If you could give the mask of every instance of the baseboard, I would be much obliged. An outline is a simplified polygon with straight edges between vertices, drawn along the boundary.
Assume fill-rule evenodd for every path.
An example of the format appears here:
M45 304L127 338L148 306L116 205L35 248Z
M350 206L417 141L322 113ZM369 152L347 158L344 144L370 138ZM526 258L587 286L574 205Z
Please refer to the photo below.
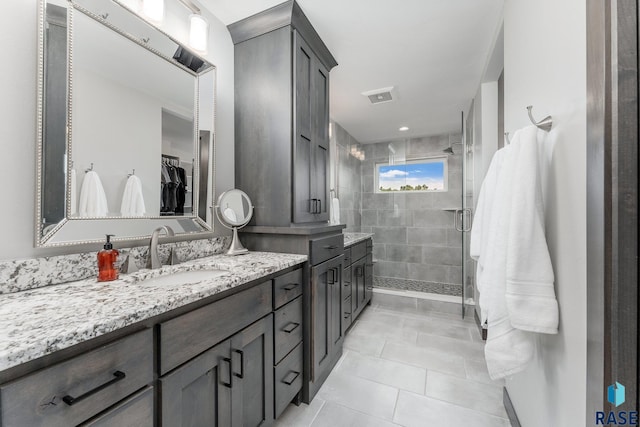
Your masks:
M505 386L503 389L503 403L510 422L512 427L522 427L519 421L514 407L508 393L508 392Z
M481 321L478 315L477 310L476 311L474 307L474 317L479 330L479 332L483 341L486 341L487 337L487 328L483 327L481 323Z

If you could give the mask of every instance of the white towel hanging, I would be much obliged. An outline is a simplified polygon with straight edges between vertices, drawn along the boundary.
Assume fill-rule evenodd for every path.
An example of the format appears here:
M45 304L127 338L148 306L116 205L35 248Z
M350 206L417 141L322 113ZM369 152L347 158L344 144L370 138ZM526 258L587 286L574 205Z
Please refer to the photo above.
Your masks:
M87 171L81 187L78 209L80 217L98 217L107 216L108 212L108 208L106 196L100 179L96 171Z
M137 176L132 174L128 179L123 194L121 206L121 216L145 216L146 210L142 188L141 180Z
M76 215L78 208L77 187L77 183L76 170L71 168L70 177L70 215Z

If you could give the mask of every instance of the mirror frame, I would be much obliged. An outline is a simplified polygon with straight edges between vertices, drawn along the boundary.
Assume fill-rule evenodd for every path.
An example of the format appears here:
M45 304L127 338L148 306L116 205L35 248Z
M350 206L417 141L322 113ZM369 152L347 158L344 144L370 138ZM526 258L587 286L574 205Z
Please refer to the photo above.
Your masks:
M116 5L133 14L145 24L210 65L207 69L198 73L175 61L97 15L71 0L67 0L67 85L66 105L67 117L67 132L65 144L66 154L66 169L68 177L72 168L72 87L73 17L73 13L81 13L96 21L98 25L104 25L113 31L192 75L196 78L194 89L194 169L192 179L193 197L192 214L181 216L109 217L70 217L71 206L68 202L71 191L71 180L66 178L65 189L65 217L44 234L42 219L43 200L44 138L45 60L45 33L47 0L38 0L38 56L36 156L35 247L69 246L103 242L101 237L53 242L52 238L69 222L85 221L89 224L94 221L129 221L132 227L146 221L147 228L152 230L174 220L192 220L195 227L199 227L203 230L180 233L176 236L198 236L204 238L213 232L215 220L212 214L206 221L199 217L199 201L201 191L200 174L201 154L199 112L200 96L199 91L200 85L199 76L213 72L212 115L211 120L212 126L210 140L208 146L211 175L209 179L212 185L207 185L206 194L213 203L215 195L216 110L217 76L217 67L183 44L156 26L142 18L118 0L110 0ZM150 237L151 231L142 231L140 235L132 235L125 237L117 237L111 240L117 242L136 241Z
M218 218L221 224L228 228L242 228L248 224L252 219L254 210L254 206L250 198L244 191L237 189L232 189L224 192L218 197L217 203L215 207ZM249 208L248 217L243 221L237 221L234 223L224 216L222 209L222 202L225 197L234 192L240 193L240 196L244 198L248 201Z

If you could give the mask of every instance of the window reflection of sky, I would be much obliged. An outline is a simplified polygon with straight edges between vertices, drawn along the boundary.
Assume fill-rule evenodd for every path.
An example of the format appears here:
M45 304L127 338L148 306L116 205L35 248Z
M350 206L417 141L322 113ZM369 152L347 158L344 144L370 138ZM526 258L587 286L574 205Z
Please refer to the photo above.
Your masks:
M413 163L401 165L378 165L378 183L379 189L401 190L402 187L409 185L414 188L420 185L422 190L440 191L444 190L444 161L435 161L437 162L419 163ZM428 188L424 188L425 184Z

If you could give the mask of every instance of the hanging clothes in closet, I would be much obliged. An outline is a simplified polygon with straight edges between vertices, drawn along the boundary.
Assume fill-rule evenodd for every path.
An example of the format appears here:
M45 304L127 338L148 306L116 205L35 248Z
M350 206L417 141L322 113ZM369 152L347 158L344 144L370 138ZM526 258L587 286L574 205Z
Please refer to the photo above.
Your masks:
M184 214L184 206L187 186L186 185L186 173L183 167L179 167L180 159L173 156L163 155L161 169L161 215L180 215Z

